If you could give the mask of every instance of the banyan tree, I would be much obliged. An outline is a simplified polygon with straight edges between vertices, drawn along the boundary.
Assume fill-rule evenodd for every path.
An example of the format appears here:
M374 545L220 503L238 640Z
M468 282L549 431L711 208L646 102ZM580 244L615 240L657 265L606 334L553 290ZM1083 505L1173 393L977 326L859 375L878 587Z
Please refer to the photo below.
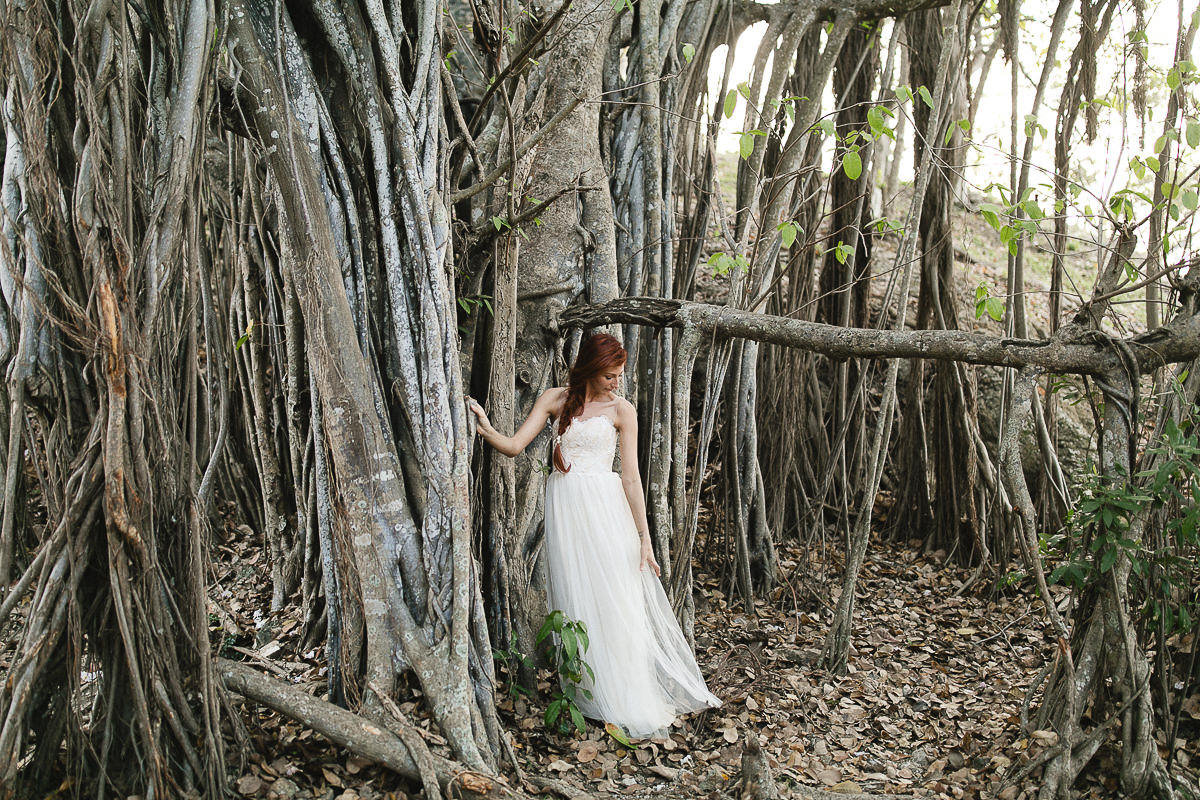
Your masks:
M1179 784L1154 745L1180 702L1157 661L1167 629L1147 610L1171 601L1197 545L1177 524L1191 498L1190 461L1157 445L1191 429L1200 330L1189 226L1195 210L1194 17L1182 12L1167 94L1150 90L1146 49L1130 45L1134 76L1119 102L1097 102L1098 54L1138 39L1146 15L1139 1L1132 24L1110 0L1060 0L1041 48L1033 98L1017 94L1018 60L1030 53L1019 2L639 0L439 2L0 0L3 170L0 186L0 443L0 628L6 662L0 693L0 783L15 796L42 796L69 774L74 795L224 796L245 736L231 692L271 706L438 791L437 782L491 797L520 794L501 780L509 757L495 708L493 646L532 651L544 609L540 521L548 435L514 461L475 448L463 397L480 398L498 429L513 430L545 388L559 384L583 330L610 325L629 349L626 388L639 413L648 509L664 582L686 631L694 625L694 567L702 563L749 609L779 578L775 547L829 530L842 545L842 589L822 662L844 670L853 630L855 589L884 483L896 497L890 524L978 570L974 591L997 591L1010 567L1019 567L1058 635L1030 699L1036 724L1058 731L1061 743L1041 763L1044 798L1064 797L1102 744L1118 746L1126 793L1171 798ZM322 700L214 656L213 530L247 524L267 551L271 612L295 605L328 670ZM952 212L964 197L965 153L987 75L1002 62L1013 72L1012 176L988 214L1009 253L1006 284L997 294L1004 332L974 330L960 298ZM1087 516L1055 451L1056 378L1067 374L1093 390L1101 461L1089 492L1124 511ZM1138 164L1149 193L1090 186L1070 146L1094 137L1100 115L1124 113L1124 97L1158 143ZM1026 257L1036 238L1052 250L1051 331L1027 324ZM1096 236L1094 288L1071 296L1063 260L1081 219ZM1077 569L1068 610L1051 601L1046 541L1062 531ZM398 707L417 693L448 743L449 756L431 754ZM999 431L980 424L979 369L1003 375ZM1114 300L1144 289L1146 329L1136 334L1113 327ZM740 128L737 176L720 184L720 129ZM1040 115L1052 114L1053 163L1031 178ZM751 75L733 75L733 52L757 35ZM1017 444L1031 430L1038 452L1033 466ZM1174 502L1119 504L1150 493Z

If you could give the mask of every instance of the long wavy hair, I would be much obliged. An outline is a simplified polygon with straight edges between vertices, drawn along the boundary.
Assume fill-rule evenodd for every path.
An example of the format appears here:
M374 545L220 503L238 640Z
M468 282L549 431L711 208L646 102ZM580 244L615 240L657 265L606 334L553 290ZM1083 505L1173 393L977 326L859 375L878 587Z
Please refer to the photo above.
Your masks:
M587 387L592 380L606 370L623 365L627 359L627 353L617 338L607 333L596 333L583 341L569 375L566 397L557 421L557 432L560 437L568 428L572 419L580 414L586 399ZM563 459L559 445L556 441L553 453L553 464L560 472L567 473L570 468Z

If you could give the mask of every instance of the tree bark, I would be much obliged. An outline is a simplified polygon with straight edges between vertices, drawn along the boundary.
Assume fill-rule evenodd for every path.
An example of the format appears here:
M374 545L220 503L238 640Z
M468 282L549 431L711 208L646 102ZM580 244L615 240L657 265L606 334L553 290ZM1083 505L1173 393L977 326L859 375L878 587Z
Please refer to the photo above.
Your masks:
M1120 364L1119 357L1089 335L1022 340L964 331L944 330L913 331L846 328L689 301L628 297L598 305L576 304L564 312L561 318L564 327L593 326L616 323L678 328L691 324L701 336L738 337L803 349L836 358L919 358L1008 367L1039 366L1049 371L1101 376ZM1189 361L1200 355L1200 316L1183 316L1155 330L1118 341L1128 346L1140 370L1149 370L1159 365Z

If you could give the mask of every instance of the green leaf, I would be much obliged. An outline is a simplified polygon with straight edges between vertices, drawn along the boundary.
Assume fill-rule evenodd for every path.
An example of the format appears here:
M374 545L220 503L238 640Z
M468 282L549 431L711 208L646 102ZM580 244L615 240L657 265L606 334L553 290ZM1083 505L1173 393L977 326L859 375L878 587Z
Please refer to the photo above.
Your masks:
M1200 123L1193 119L1187 121L1185 135L1187 143L1190 147L1194 148L1200 145Z
M843 170L846 176L852 180L857 180L860 176L862 172L862 160L857 150L848 150L843 154L842 161Z
M1160 168L1160 164L1159 159L1153 156L1148 156L1145 160L1146 165L1153 171L1157 173Z
M721 276L727 274L734 264L734 260L727 254L723 252L716 252L711 255L707 262L712 269L714 276Z
M254 321L252 319L247 325L243 333L235 342L234 348L236 352L238 350L249 340L255 325Z
M791 247L795 240L797 235L797 225L793 222L785 222L778 226L778 229L781 233L782 245L786 248Z
M578 733L583 734L586 729L583 716L579 709L574 704L569 707L569 712L572 720Z
M867 119L873 133L878 136L882 132L884 125L882 112L880 106L874 106L867 111Z
M826 117L818 122L814 127L814 130L820 129L825 135L832 136L836 136L836 129L834 121L830 118Z
M906 85L902 85L895 90L896 97L900 99L902 103L911 101L913 98L913 94L910 88Z
M730 90L726 95L723 109L724 115L727 119L731 118L735 109L737 100L737 94L736 90Z
M585 625L580 621L576 626L576 633L579 644L579 651L581 655L589 649L590 642Z
M539 631L536 641L539 644L551 634L556 628L556 624L561 618L562 611L555 610L547 614L547 615Z
M999 205L991 203L983 203L980 208L981 213L984 218L993 229L999 231L1001 226L999 215L1005 212Z
M564 627L560 634L562 642L563 649L569 659L574 659L577 651L577 641L574 629L570 627Z
M934 104L933 99L928 89L923 85L918 87L917 94L920 98L930 109L934 109Z
M605 722L605 732L616 741L627 748L632 749L637 749L630 741L623 729L619 726L610 722Z
M1110 548L1104 552L1101 559L1100 568L1101 573L1105 573L1112 567L1116 560L1119 551L1115 548Z
M1022 209L1030 219L1039 220L1045 217L1037 203L1032 200L1025 200L1020 204Z
M1189 189L1184 191L1181 197L1181 201L1184 207L1192 211L1196 210L1197 206L1197 191Z
M1002 321L1005 311L1005 304L1002 299L995 297L988 297L984 303L985 311L994 321L998 322Z
M739 146L741 159L748 160L753 152L754 144L753 134L747 132L740 135Z
M544 725L547 727L551 727L559 715L560 708L562 704L563 700L554 700L548 706L544 716Z
M747 82L742 82L737 85L737 91L744 97L748 100L750 99L749 92L749 86Z
M691 63L695 55L696 50L694 45L690 43L684 43L681 49L682 55L686 63Z

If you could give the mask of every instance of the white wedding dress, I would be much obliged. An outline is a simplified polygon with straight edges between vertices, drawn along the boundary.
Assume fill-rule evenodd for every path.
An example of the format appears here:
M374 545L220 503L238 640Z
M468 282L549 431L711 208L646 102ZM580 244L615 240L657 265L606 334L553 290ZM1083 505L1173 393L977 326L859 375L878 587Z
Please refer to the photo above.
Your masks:
M640 546L636 525L619 474L612 470L617 440L616 426L606 414L574 419L558 441L569 472L552 471L546 483L545 524L549 607L585 623L590 646L583 656L594 672L594 682L586 680L579 686L592 692L590 700L579 691L576 702L585 717L616 724L633 737L661 736L678 714L721 705L721 701L707 689L693 653L680 629L658 577L648 568L639 570Z

